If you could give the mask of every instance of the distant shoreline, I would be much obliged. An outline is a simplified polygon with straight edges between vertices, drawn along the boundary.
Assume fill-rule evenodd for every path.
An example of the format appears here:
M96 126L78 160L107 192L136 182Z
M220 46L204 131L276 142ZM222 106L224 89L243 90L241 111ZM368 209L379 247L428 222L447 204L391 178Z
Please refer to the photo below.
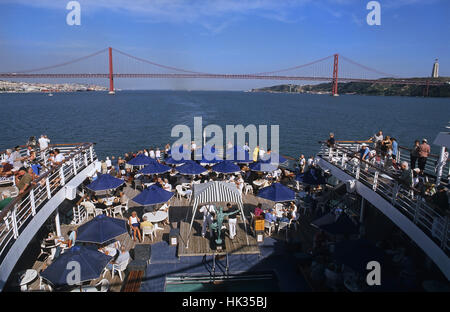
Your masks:
M338 83L338 95L360 95L383 96L407 96L416 97L420 96L437 97L450 97L450 78L443 77L438 79L445 84L436 86L432 85L428 86L428 94L426 94L427 90L427 86L423 85L418 85L406 84L401 81L397 83L386 84L374 83L349 82L345 83ZM332 83L320 83L322 84L310 85L304 85L284 84L248 90L248 92L288 93L303 94L310 94L331 95ZM419 78L406 79L409 80L415 80ZM423 78L425 81L427 78Z

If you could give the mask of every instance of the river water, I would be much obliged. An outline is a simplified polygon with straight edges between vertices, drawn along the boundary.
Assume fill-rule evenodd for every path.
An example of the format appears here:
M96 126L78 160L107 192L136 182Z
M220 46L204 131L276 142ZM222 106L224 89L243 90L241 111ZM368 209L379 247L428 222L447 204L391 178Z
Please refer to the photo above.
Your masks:
M258 93L217 91L122 91L113 96L100 92L55 93L53 97L42 94L0 94L0 123L1 127L0 150L26 143L30 136L39 136L43 133L47 134L53 143L96 142L96 151L101 159L113 155L121 155L126 152L151 147L162 147L177 140L171 137L172 127L179 124L187 125L193 130L194 117L203 117L203 125L216 124L223 127L225 137L225 125L279 125L280 154L296 157L302 152L306 156L313 155L319 148L318 141L328 138L329 132L334 132L338 140L365 140L381 128L385 135L395 136L401 146L411 146L415 139L427 138L431 144L438 132L443 131L450 119L450 100L446 98L383 97L350 95L335 97L323 95ZM437 147L433 146L433 152L438 153Z

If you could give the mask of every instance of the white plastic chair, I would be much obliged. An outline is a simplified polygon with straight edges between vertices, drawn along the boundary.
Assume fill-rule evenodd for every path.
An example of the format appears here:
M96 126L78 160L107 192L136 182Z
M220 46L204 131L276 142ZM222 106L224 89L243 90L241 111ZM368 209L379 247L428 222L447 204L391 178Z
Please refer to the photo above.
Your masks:
M102 279L102 280L98 282L95 286L96 287L100 286L100 292L107 292L109 290L110 286L110 282L106 279Z
M269 230L269 236L271 236L272 230L272 228L275 229L274 223L270 222L266 220L264 220L264 228Z
M98 208L96 208L94 209L95 213L95 216L102 215L103 214L103 210Z
M118 273L121 280L122 282L123 280L122 271L123 273L126 269L128 265L129 260L126 260L121 263L117 264L113 264L112 266L112 270L111 275L112 273L112 280L114 277L114 272L116 271Z
M190 199L191 193L187 193L187 192L183 190L181 185L177 185L176 188L177 194L179 199L181 199L181 197L186 197L189 201Z
M158 210L168 211L169 207L170 206L166 203L162 205Z
M52 287L48 284L44 282L43 278L40 275L39 277L39 289L43 291L45 291L47 286L49 291L53 291Z
M125 213L126 212L127 212L129 208L128 204L129 206L129 201L128 199L125 205L121 205L121 206Z
M114 207L111 213L113 218L114 217L117 215L119 215L123 217L122 209L122 205L117 205L119 206Z
M95 207L93 203L89 201L85 201L80 204L80 205L85 207L87 214L87 218L90 215L96 216L95 209Z
M152 241L153 241L153 236L156 236L155 231L155 226L152 227L146 226L142 228L143 243L145 240L145 235L149 235Z
M277 234L278 233L281 231L279 230L285 230L286 232L286 239L287 237L287 232L289 224L290 223L286 222L281 221L280 223L279 221L278 228Z
M249 184L245 183L245 194L246 194L250 193L253 194L253 187Z

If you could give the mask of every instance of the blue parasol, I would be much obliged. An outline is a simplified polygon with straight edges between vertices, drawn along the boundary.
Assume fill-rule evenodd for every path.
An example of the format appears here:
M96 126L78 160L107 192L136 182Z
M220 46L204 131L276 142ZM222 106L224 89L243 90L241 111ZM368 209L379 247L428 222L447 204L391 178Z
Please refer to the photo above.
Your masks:
M128 162L129 165L138 166L143 166L148 165L154 162L156 162L156 160L147 156L144 155L144 154L140 154L135 157Z
M206 171L206 169L194 161L190 160L175 169L181 174L188 175L195 175L200 174Z
M94 191L104 191L108 190L115 189L125 183L125 181L121 179L116 178L108 174L99 174L97 175L97 179L88 185L86 186L89 190Z
M225 160L213 166L212 167L211 169L216 172L223 173L227 173L225 174L231 173L235 173L240 171L240 167L231 161L229 160Z
M173 197L174 193L169 191L167 191L156 185L151 185L151 186L143 191L138 195L132 199L135 202L143 206L153 205L161 203L164 203L168 201Z
M275 183L267 187L260 189L257 195L259 197L267 199L275 202L279 202L290 201L295 200L295 192L289 188L279 183Z
M264 163L260 161L256 162L255 162L249 165L249 167L252 171L263 172L272 172L278 169L277 168L277 167L269 163Z
M114 238L124 233L127 233L126 221L121 219L112 218L102 214L97 216L91 220L84 224L79 227L77 231L77 241L91 243L102 244L109 241Z
M159 163L157 161L145 166L142 170L138 171L142 174L161 174L170 171L171 169L170 167Z
M63 253L48 267L42 272L39 274L57 288L63 286L69 285L72 279L73 271L76 267L73 266L73 264L79 265L79 281L74 281L76 286L84 282L98 278L106 266L110 261L113 258L104 254L92 249L82 246L74 246Z

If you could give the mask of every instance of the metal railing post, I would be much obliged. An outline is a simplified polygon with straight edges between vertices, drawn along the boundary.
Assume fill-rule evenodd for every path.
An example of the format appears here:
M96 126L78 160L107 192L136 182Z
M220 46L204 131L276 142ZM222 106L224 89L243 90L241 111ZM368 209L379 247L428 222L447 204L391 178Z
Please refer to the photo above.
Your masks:
M36 212L35 202L34 189L31 189L30 192L30 202L32 214L32 216L35 216Z
M93 146L91 145L89 149L90 149L90 154L91 162L95 161L94 160L93 155Z
M18 205L15 205L13 210L11 214L11 227L12 225L14 239L17 239L19 235L18 231L17 216L17 211Z
M359 180L360 174L360 164L359 162L356 168L355 178L358 180Z
M399 185L396 181L393 187L393 192L391 200L392 205L394 205L395 202L398 194L399 189Z
M73 157L72 160L73 165L74 175L77 175L77 171L75 157Z
M341 164L342 168L344 168L345 171L346 160L345 162L346 157L346 153L343 153L341 160Z
M46 187L48 199L52 198L51 197L51 192L49 178L47 175L46 180Z
M375 171L373 183L373 189L376 193L378 180L379 172L380 171Z
M62 165L59 170L60 179L61 183L61 185L65 185L65 179L64 174L63 165Z
M413 220L414 224L417 224L417 221L419 216L419 212L422 202L421 197L417 197L417 201L415 207L414 215L414 219Z
M86 168L88 165L88 159L86 151L84 154L84 161Z

